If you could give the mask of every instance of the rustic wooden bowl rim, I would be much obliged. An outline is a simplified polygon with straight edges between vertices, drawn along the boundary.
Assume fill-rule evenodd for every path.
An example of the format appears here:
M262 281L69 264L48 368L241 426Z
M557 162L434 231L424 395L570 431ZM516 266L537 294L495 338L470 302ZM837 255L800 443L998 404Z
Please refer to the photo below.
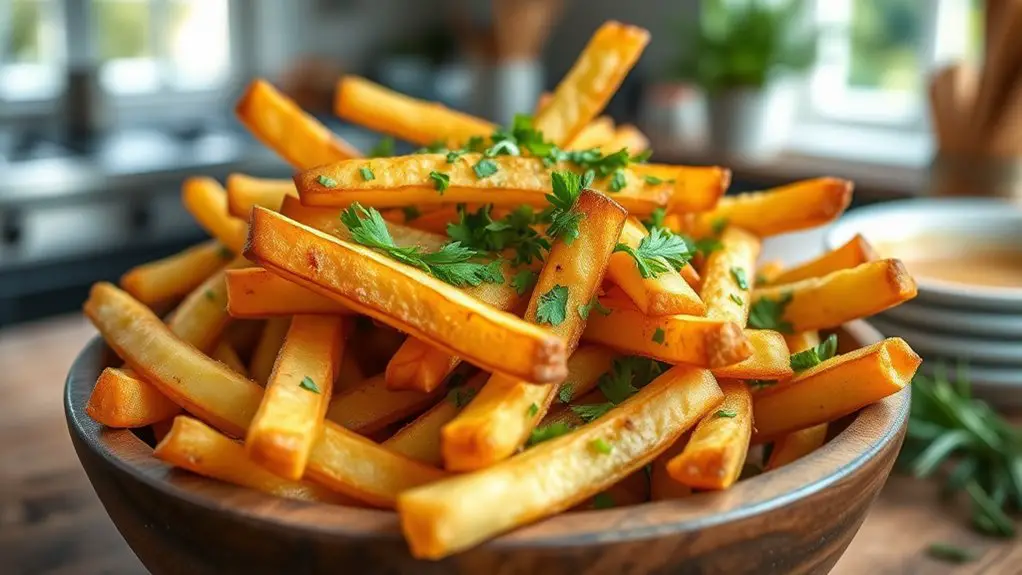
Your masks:
M771 512L847 479L897 439L908 418L911 391L907 388L861 411L846 428L819 450L792 464L741 482L726 492L698 494L681 500L652 502L636 506L566 513L512 532L483 544L495 549L504 549L579 546L643 539L671 534L690 533ZM344 507L287 500L200 477L171 468L151 456L151 448L130 431L106 429L84 414L85 403L109 352L99 337L89 342L72 365L65 387L65 411L69 430L109 465L165 496L182 499L196 506L232 515L240 521L258 522L273 528L303 531L307 535L319 538L372 539L395 539L401 537L396 515L393 511ZM863 321L847 323L842 330L861 346L880 340L880 334Z

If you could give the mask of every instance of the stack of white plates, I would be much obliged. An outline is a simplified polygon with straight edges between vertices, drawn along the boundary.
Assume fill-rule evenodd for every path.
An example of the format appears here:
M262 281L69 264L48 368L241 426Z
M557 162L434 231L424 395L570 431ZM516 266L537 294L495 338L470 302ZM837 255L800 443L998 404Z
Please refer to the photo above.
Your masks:
M977 393L993 403L1005 406L1022 406L1022 208L996 200L966 199L921 199L877 205L853 211L832 227L825 239L828 248L838 247L859 233L875 246L882 257L901 257L918 282L918 298L871 318L870 322L885 335L903 337L924 359L923 370L931 372L943 363L951 374L960 366L965 367Z

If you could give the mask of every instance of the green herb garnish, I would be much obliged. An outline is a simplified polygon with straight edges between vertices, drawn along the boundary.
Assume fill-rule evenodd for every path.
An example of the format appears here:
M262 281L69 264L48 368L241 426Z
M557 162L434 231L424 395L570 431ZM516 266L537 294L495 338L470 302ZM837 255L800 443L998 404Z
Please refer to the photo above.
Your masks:
M604 403L575 405L570 406L571 411L585 423L588 423L605 415L608 411L614 407L614 404L610 402L602 402Z
M734 418L738 415L737 411L729 409L721 409L716 411L714 415L715 418Z
M545 195L553 208L550 217L550 223L545 233L552 239L561 239L569 246L579 235L579 224L584 215L572 209L582 192L582 184L581 177L573 172L561 171L556 171L551 174L552 186L552 194Z
M767 297L761 297L753 302L750 309L748 324L751 328L762 329L769 329L788 334L794 333L792 323L783 320L785 310L793 297L791 292L787 292L778 299L774 300Z
M730 274L739 288L744 291L748 291L749 286L745 269L738 267L730 267Z
M532 227L538 220L531 207L523 205L499 220L493 220L490 215L492 205L484 205L474 212L467 212L463 206L459 206L459 222L448 224L447 229L448 236L464 245L480 251L499 252L512 248L516 254L512 261L513 265L529 264L534 260L542 260L544 251L550 249L550 243Z
M539 410L539 406L535 403L532 403L529 407L527 411L527 415L530 417L534 417L538 414Z
M732 293L733 294L729 294L729 298L731 301L737 305L742 306L743 302L740 296L737 295Z
M380 140L377 143L369 152L369 157L391 157L395 155L395 142L393 138L389 137L385 137Z
M614 171L610 179L609 188L611 192L619 192L627 186L627 180L623 170L619 169Z
M448 189L450 182L450 175L436 171L431 171L429 175L430 179L433 180L434 188L442 195Z
M651 158L653 153L652 150L645 150L631 157L630 161L634 163L645 163Z
M727 226L728 222L727 218L721 217L714 219L711 223L711 229L714 235L717 236L721 235L721 234Z
M549 291L539 296L536 312L536 320L538 324L560 325L566 318L566 310L569 293L569 289L561 285L555 285Z
M652 211L648 220L643 220L642 222L646 229L650 230L655 227L661 228L665 228L664 222L666 215L666 209L662 207L658 207ZM691 243L687 240L686 238L686 243Z
M563 422L555 422L550 424L536 427L531 431L530 436L527 442L527 446L533 446L538 444L564 435L572 431L573 427L567 423Z
M475 388L465 387L456 387L448 392L447 399L458 408L462 408L470 403L476 393Z
M644 178L645 183L652 185L659 185L665 183L672 184L676 183L676 179L671 179L665 180L656 176L650 175L645 175Z
M472 169L479 179L484 179L497 173L499 169L497 164L492 159L484 158L475 164Z
M805 370L815 366L831 358L836 354L837 348L837 335L831 334L828 338L816 346L810 348L790 355L790 365L796 372Z
M299 384L300 389L301 388L317 394L322 393L316 384L309 376L305 376Z
M401 208L404 216L404 221L407 223L413 221L421 216L421 211L417 207L413 206L408 206Z
M595 294L589 303L580 305L578 307L578 313L582 319L587 320L591 312L594 310L602 315L607 316L611 314L612 310L604 306L599 301Z
M208 300L212 302L215 302L217 298L216 294L213 290L209 289L208 289L204 291L204 297Z
M334 188L338 186L336 180L325 175L319 175L316 179L319 184L325 187L330 188Z
M455 150L449 151L446 155L446 162L450 164L454 163L463 155L468 152L464 150Z
M599 454L603 455L607 455L611 453L614 447L603 438L598 438L591 441L589 445L592 450Z
M664 345L665 339L665 334L664 330L658 327L655 331L652 337L652 341L659 344Z
M370 181L375 180L375 175L371 168L367 166L363 166L359 168L359 170L361 176L364 181Z
M953 545L944 543L934 543L927 546L926 553L932 558L956 564L962 564L974 561L978 558L978 554L974 551Z
M510 284L516 291L519 296L524 295L535 283L538 277L538 274L528 269L524 269L517 272L513 277Z
M776 385L779 382L776 380L766 380L759 379L755 380L746 380L746 384L750 387L751 390L759 390Z
M636 249L622 243L618 243L613 252L624 252L630 255L636 263L641 277L646 278L654 278L673 269L677 271L684 267L692 258L692 254L684 239L662 228L654 227L647 236L643 237Z

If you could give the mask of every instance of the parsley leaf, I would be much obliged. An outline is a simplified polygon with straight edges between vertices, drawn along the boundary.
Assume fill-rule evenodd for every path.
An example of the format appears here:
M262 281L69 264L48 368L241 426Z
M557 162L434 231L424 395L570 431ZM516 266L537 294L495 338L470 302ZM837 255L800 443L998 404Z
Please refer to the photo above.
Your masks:
M603 438L596 438L590 442L589 446L597 453L603 455L607 455L611 453L614 447Z
M651 185L659 185L664 183L671 184L677 183L675 179L669 179L665 180L659 177L651 175L645 175L644 178L645 183Z
M733 294L729 294L729 299L734 303L737 305L742 306L744 302L743 301L740 296L737 295L732 293Z
M325 175L320 174L316 179L319 184L327 188L334 188L338 185L337 181L330 177Z
M972 550L945 543L933 543L928 546L926 551L929 556L936 559L956 564L961 564L974 561L978 558L978 554Z
M493 160L486 158L479 160L472 169L478 178L483 179L493 175L497 173L499 169L498 165Z
M448 189L450 182L450 175L436 171L431 171L429 175L430 179L433 180L434 188L442 195Z
M601 417L613 408L615 404L610 402L602 402L604 403L576 405L570 406L571 411L585 423L591 422Z
M569 291L567 287L559 285L555 285L547 292L539 297L536 313L536 322L542 324L544 323L556 326L562 323L566 318L566 308L568 299Z
M614 360L611 370L603 375L598 382L598 387L607 399L615 404L621 403L636 393L638 389L646 385L662 373L662 369L659 363L654 360L637 356L628 356Z
M447 229L449 237L469 247L482 251L498 252L507 249L514 249L517 254L511 263L515 265L532 263L533 259L543 260L543 250L549 250L550 244L532 226L537 219L530 206L521 206L503 218L495 221L490 217L491 205L484 205L474 212L468 212L459 205L459 222L448 224Z
M580 182L582 189L587 189L591 187L595 178L595 170L589 169L582 174Z
M748 291L749 286L745 270L739 267L730 267L730 273L732 277L735 281L739 288L744 291Z
M360 174L364 181L370 181L375 180L375 175L371 168L367 166L363 166L359 168Z
M461 150L454 150L448 152L446 156L446 163L452 164L456 162L459 157L463 155L468 152Z
M391 157L395 155L395 142L393 138L389 137L385 137L380 140L377 143L369 152L369 157Z
M504 139L499 141L498 141L492 146L484 151L484 157L491 158L500 155L505 155L520 156L521 154L519 147L513 139Z
M417 207L413 206L407 206L402 208L402 210L406 223L413 221L421 216L421 211Z
M837 335L831 334L828 338L816 346L790 355L790 365L796 372L805 370L815 366L831 358L836 354L837 348Z
M301 388L317 394L322 393L316 384L309 376L305 376L299 384L300 389Z
M651 338L653 342L663 345L665 344L665 334L664 330L658 327Z
M571 432L573 428L570 424L563 422L555 422L550 424L537 427L533 429L527 442L527 446L533 446L546 441L553 439Z
M764 296L752 303L750 310L748 322L749 327L760 329L770 329L789 334L794 332L792 324L783 319L785 309L792 299L792 293L788 292L775 301Z
M715 219L711 223L711 227L712 231L715 236L719 236L721 234L728 224L728 218L720 217Z
M204 293L204 297L208 300L212 302L216 302L216 294L213 290L209 289L207 289Z
M423 252L417 247L400 247L395 244L380 213L372 208L366 209L356 202L341 213L341 221L346 226L355 242L381 252L395 260L417 268L445 282L457 287L476 286L482 283L504 283L500 260L483 263L476 261L480 256L479 252L456 241L445 245L435 252Z
M653 153L652 150L645 150L631 157L630 161L634 163L645 163L651 158Z
M519 271L518 271L512 279L510 284L516 291L519 296L524 295L535 283L538 277L538 274L528 269L524 269Z
M532 403L529 407L527 411L527 415L530 417L534 417L538 414L539 410L539 408L538 404L534 403Z
M568 246L578 237L579 233L578 227L583 215L573 210L582 190L581 179L579 175L568 171L555 171L551 175L553 193L545 196L553 207L550 217L551 221L546 231L547 235L554 239L561 238Z
M582 319L587 320L590 314L594 309L599 313L605 316L612 314L612 309L603 306L600 302L595 294L589 303L580 305L578 307L578 313Z
M448 392L447 399L457 407L461 408L469 404L477 391L473 388L467 387L456 387Z
M665 228L664 222L666 215L666 209L662 207L658 207L653 210L650 215L650 219L641 221L648 231L654 227ZM682 239L686 239L686 243L692 243L686 238Z
M673 269L677 271L686 265L692 258L692 254L687 244L683 238L659 227L653 227L647 236L643 237L636 249L624 244L618 243L613 252L624 252L629 254L635 261L641 276L645 278L654 278Z
M561 385L558 391L558 398L560 402L566 404L570 402L573 397L574 391L572 385L561 384Z
M619 192L627 186L627 180L623 170L619 169L614 171L610 181L609 188L611 192Z
M714 413L714 418L734 418L738 415L737 411L730 409L721 409Z
M597 493L593 498L593 507L598 510L612 508L616 505L612 495L606 492Z

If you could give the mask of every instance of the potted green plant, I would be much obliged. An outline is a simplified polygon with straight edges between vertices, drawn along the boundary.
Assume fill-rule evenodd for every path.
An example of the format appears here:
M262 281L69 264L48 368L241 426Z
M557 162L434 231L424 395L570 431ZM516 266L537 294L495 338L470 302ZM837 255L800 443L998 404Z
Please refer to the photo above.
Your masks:
M709 142L714 151L755 157L770 152L783 142L794 110L795 93L789 80L795 75L806 71L815 63L817 32L807 19L804 0L702 0L699 19L689 32L675 75L702 87L707 99Z

